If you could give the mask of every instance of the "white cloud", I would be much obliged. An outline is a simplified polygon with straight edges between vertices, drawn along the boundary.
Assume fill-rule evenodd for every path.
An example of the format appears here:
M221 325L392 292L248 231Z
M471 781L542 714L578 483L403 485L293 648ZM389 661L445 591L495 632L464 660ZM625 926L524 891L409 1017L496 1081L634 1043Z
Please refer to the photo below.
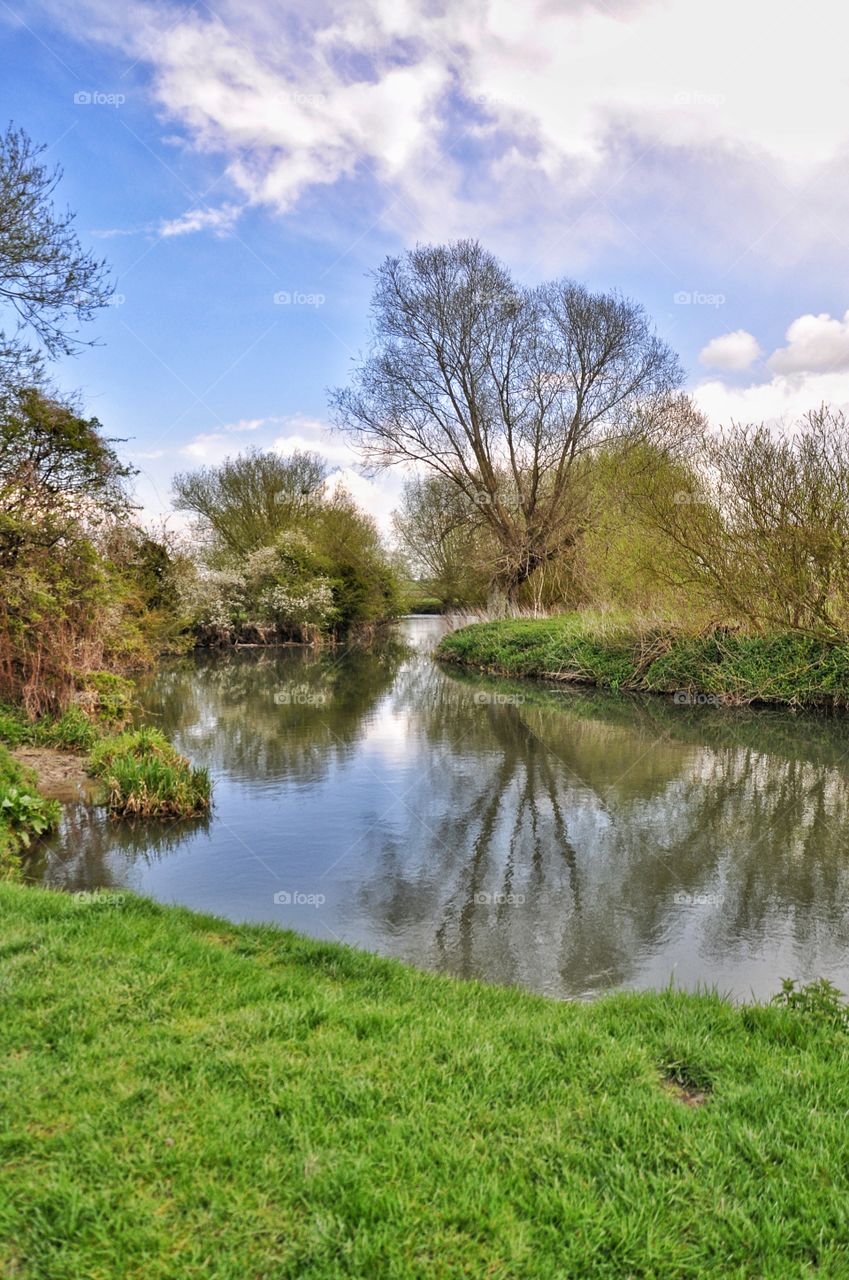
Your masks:
M266 425L277 423L284 420L278 417L241 419L233 423L225 424L224 430L232 432L238 432L255 431Z
M218 235L224 235L233 229L241 211L238 205L228 204L217 208L197 208L189 210L178 218L164 221L159 228L159 233L164 239L192 233L203 230L211 230Z
M180 448L180 454L200 463L213 463L221 461L227 456L233 452L233 444L223 433L219 432L199 434L186 444Z
M718 379L706 381L695 387L692 394L697 405L715 426L729 425L733 422L750 423L790 424L824 402L849 412L849 373L832 372L788 376L776 375L769 380L744 387L729 385Z
M359 472L357 455L350 445L323 420L302 413L289 416L243 419L236 423L228 424L216 431L198 434L180 448L179 453L193 465L216 465L238 454L243 446L229 433L259 430L262 438L256 440L257 447L275 451L286 457L296 450L312 451L325 460L330 471L329 487L331 491L344 486L359 505L377 520L379 527L389 533L391 512L397 507L405 475L401 469L386 472L373 479L366 478ZM283 426L283 431L269 439L262 429Z
M768 362L771 369L780 374L806 373L814 371L840 370L849 369L849 309L841 320L826 314L801 316L790 325L785 334L788 345L775 351Z
M699 361L707 367L733 372L747 370L761 353L761 349L755 337L742 328L733 332L713 338L702 350L699 355Z
M841 203L827 185L842 170L849 127L849 96L843 42L834 35L843 12L830 0L775 9L774 0L719 0L698 6L690 0L619 0L553 5L548 1L362 0L355 6L331 0L285 12L258 0L221 0L214 13L161 0L138 0L116 7L104 0L84 0L71 11L54 0L40 0L61 20L83 26L87 38L111 39L151 69L154 97L197 150L222 157L242 200L289 212L310 191L363 178L380 192L388 219L409 237L477 232L482 235L519 234L533 212L543 256L553 235L571 261L584 242L641 235L646 201L659 200L689 235L702 229L715 254L744 239L743 251L761 253L817 235L828 242L821 217L841 218ZM214 210L197 207L164 225L169 236L209 227L223 234L238 214L236 203ZM806 193L803 185L833 161L836 169Z

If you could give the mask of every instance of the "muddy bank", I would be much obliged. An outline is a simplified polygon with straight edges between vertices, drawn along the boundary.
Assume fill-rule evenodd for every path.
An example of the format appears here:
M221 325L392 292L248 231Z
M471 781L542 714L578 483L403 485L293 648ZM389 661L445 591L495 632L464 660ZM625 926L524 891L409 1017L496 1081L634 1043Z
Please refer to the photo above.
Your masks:
M11 753L15 759L35 773L39 792L47 798L55 799L63 803L79 801L90 802L97 784L87 773L85 757L72 753L39 746L25 746L16 749Z

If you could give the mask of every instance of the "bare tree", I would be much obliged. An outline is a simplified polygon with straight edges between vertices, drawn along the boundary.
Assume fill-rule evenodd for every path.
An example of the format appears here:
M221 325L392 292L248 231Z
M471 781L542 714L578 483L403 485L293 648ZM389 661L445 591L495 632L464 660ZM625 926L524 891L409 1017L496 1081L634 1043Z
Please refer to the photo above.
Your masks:
M109 301L112 291L104 264L82 250L73 227L73 213L58 211L52 201L62 170L49 170L38 160L45 147L34 144L24 131L9 127L0 137L0 305L15 325L10 334L0 327L0 392L17 383L32 383L41 381L41 353L26 335L32 334L49 356L69 354L79 345L78 327Z
M580 534L584 497L575 479L577 461L600 445L655 438L666 429L682 374L676 356L652 330L641 307L615 294L595 294L567 279L531 289L517 287L506 268L476 241L465 240L443 246L420 246L400 257L388 257L377 272L372 308L374 341L372 353L357 366L351 387L332 393L337 422L359 443L367 462L379 468L403 461L424 465L448 480L479 509L499 548L492 586L510 602L534 571L565 552Z

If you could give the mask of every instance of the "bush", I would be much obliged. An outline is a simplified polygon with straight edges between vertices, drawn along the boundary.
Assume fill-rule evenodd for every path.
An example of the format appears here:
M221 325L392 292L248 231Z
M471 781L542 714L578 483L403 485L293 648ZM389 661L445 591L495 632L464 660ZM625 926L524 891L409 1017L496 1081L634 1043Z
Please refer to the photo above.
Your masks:
M43 797L36 791L33 775L16 761L5 748L0 747L0 878L9 878L17 874L19 867L19 853L30 846L32 840L44 834L58 823L61 811L57 802Z
M845 1002L839 990L829 979L822 977L806 985L799 985L795 979L782 979L782 990L772 998L771 1003L778 1006L792 1010L807 1019L840 1031L849 1031L849 1007Z

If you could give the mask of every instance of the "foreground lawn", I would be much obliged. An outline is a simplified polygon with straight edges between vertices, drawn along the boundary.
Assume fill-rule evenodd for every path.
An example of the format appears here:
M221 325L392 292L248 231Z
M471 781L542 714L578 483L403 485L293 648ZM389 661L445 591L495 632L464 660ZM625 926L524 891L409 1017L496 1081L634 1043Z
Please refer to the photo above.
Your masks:
M0 1165L0 1274L36 1280L159 1280L360 1277L656 1277L847 1276L849 1266L849 1036L790 1010L731 1007L715 996L643 995L578 1005L422 974L392 962L263 927L240 927L124 895L71 897L11 884L0 886L3 1126Z
M639 626L627 618L587 612L542 619L519 619L473 624L444 636L437 651L443 659L498 675L531 676L590 684L607 689L664 693L734 703L766 702L799 706L849 706L849 644L835 644L795 634L754 636L718 631L696 636L657 627Z

